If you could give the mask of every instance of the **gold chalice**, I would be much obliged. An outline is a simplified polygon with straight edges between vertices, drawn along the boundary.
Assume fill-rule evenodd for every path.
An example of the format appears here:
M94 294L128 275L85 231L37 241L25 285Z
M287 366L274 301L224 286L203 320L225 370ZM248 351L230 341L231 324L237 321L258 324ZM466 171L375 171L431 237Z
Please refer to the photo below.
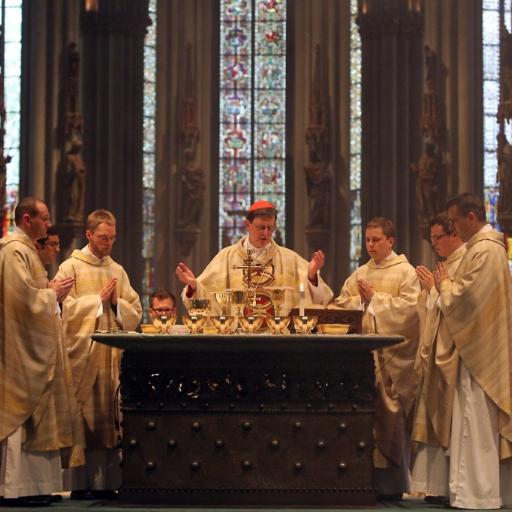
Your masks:
M235 315L239 324L241 318L243 318L244 314L244 308L247 302L247 297L248 295L247 290L230 290L231 298L231 303L235 309ZM243 333L243 329L240 325L236 332Z
M207 319L206 316L184 315L182 318L184 324L188 329L191 334L196 334L200 333Z
M311 332L316 326L318 322L318 316L293 316L294 327L297 334L310 334Z
M272 333L277 334L284 334L288 333L288 328L290 321L290 316L282 317L270 317L272 316L266 318L267 325Z
M229 290L214 292L213 291L213 295L216 301L220 305L223 315L221 316L226 316L231 313L231 305L232 301L231 296L231 290L227 289ZM229 311L228 309L229 306Z
M280 307L285 301L285 288L272 288L271 291L271 299L274 306L274 310L275 314L276 317L280 317Z
M217 316L211 317L211 320L216 329L219 334L232 334L236 330L238 323L237 317L233 316L227 316L221 315L223 316Z
M262 326L264 320L262 316L250 316L246 317L240 317L239 320L241 325L244 332L253 333L257 332Z
M231 298L231 303L235 306L236 315L239 317L243 316L243 311L245 306L247 302L247 290L230 290Z

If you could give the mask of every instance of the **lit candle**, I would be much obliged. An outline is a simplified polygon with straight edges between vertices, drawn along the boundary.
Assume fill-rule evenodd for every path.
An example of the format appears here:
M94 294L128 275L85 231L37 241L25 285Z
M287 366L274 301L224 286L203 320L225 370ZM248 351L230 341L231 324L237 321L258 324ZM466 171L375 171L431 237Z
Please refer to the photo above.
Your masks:
M304 284L300 281L299 288L299 317L303 317L305 313L305 293Z

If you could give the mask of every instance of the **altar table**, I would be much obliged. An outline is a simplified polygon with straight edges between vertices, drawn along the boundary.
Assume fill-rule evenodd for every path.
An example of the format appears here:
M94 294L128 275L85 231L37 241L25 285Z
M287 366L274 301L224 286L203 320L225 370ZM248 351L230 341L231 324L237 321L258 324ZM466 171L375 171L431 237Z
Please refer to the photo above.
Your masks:
M158 503L180 506L322 506L335 507L376 504L376 493L372 481L373 421L376 396L372 350L402 342L403 336L323 335L150 335L131 333L93 334L95 341L124 349L121 372L121 400L123 435L122 483L119 500L134 503Z

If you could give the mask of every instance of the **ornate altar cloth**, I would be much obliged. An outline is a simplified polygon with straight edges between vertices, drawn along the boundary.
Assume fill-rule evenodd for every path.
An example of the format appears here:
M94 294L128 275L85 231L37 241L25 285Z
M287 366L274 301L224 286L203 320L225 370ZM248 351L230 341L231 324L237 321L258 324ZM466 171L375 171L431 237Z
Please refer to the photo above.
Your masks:
M123 479L119 497L123 501L198 506L323 506L370 505L375 503L375 490L372 483L373 416L375 407L374 367L371 350L403 341L402 336L256 335L229 336L213 335L149 335L120 333L93 335L94 340L124 349L121 376L121 388L123 423Z

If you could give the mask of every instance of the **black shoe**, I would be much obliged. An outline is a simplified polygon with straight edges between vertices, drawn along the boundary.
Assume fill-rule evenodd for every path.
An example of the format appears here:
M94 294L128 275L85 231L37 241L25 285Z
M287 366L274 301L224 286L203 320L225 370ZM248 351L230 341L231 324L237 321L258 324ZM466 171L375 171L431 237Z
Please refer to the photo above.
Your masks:
M48 497L52 503L54 503L62 501L63 497L62 495L58 494L50 494L52 495L48 495Z
M424 499L425 502L430 504L441 505L445 505L449 504L449 498L444 496L432 495L426 495Z
M111 490L92 490L89 489L85 490L71 491L70 499L75 500L113 500L117 499L117 491Z
M105 500L116 500L118 497L118 492L114 490L94 490L96 491L91 491L96 495L96 499Z
M396 494L378 494L377 497L377 501L381 502L392 501L400 501L404 498L402 493L398 493Z
M51 505L52 501L50 500L48 495L37 495L35 496L29 496L14 498L4 498L0 499L0 506L19 507L40 507L47 506Z

